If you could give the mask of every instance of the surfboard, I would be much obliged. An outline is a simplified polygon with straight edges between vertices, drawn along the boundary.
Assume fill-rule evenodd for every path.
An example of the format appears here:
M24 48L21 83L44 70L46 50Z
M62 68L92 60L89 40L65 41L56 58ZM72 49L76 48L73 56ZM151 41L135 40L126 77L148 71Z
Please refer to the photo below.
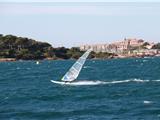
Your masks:
M65 82L61 81L57 81L51 80L51 82L62 85L68 84Z
M74 82L70 82L56 81L52 80L50 81L56 84L63 85L77 86L84 85L94 85L105 84L105 82L97 81L83 81L85 80L81 81Z

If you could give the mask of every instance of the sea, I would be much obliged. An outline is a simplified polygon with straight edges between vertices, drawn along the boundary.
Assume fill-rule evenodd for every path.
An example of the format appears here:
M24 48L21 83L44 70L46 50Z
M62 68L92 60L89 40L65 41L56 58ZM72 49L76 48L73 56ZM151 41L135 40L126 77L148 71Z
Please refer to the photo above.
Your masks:
M50 82L54 80L60 81L63 76L68 70L75 62L75 60L60 60L48 61L46 60L42 61L38 64L34 61L1 62L0 65L0 120L160 120L160 57L149 57L145 58L129 58L117 59L95 60L87 60L80 74L75 82L79 82L79 84L71 85L61 85Z

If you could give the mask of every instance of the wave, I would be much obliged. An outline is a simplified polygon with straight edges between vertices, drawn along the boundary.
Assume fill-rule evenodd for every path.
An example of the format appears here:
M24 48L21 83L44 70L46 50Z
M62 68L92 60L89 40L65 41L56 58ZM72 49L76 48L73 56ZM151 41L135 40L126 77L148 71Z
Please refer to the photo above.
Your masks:
M160 80L151 80L153 81L160 82Z
M91 66L85 66L82 68L86 69L84 68L89 68Z
M148 82L160 82L160 80L148 80L134 79L130 79L128 80L123 80L115 81L111 81L107 82L98 80L96 81L91 80L89 81L83 81L85 80L81 81L69 82L57 82L58 84L65 85L75 86L90 85L97 85L112 84L118 84L122 83L135 82L141 83Z
M126 83L131 82L136 82L140 83L149 82L160 82L160 80L149 80L135 79L131 79L127 80L123 80L117 81L106 82L106 84L112 84L121 83L125 83L128 82Z
M146 100L142 102L145 104L149 104L154 102Z
M122 83L135 82L149 82L151 80L147 80L135 79L131 79L129 80L125 80L113 81L107 82L103 82L103 84L115 84Z

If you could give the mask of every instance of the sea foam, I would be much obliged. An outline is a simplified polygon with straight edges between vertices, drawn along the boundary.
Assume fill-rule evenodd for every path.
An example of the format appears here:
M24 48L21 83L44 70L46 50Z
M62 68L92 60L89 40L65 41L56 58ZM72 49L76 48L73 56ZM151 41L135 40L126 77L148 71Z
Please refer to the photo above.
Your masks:
M160 80L148 80L134 79L131 79L127 80L123 80L113 81L105 82L107 81L93 80L95 81L91 80L86 80L88 81L84 80L78 80L74 82L69 83L65 83L65 85L78 86L82 85L80 86L85 85L97 85L112 84L118 84L125 83L134 82L138 83L151 82L160 82Z

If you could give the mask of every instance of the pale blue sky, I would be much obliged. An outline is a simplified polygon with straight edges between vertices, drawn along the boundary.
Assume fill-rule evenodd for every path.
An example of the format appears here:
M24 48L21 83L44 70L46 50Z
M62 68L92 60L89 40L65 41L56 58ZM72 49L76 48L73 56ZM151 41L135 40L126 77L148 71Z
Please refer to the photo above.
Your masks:
M0 2L160 2L159 0L0 0Z
M33 0L28 0L31 2L23 3L17 2L21 0L11 0L3 1L5 0L0 0L0 34L10 34L27 37L33 38L42 41L46 41L50 43L55 47L60 46L64 46L68 47L82 45L80 44L108 43L112 42L126 38L140 38L144 39L148 41L160 42L160 33L159 35L160 27L160 3L158 2L110 2L101 2L95 3L91 2L87 3L59 2L50 2L52 0L47 0L48 2L45 2L41 0L34 0L35 3L32 4Z

